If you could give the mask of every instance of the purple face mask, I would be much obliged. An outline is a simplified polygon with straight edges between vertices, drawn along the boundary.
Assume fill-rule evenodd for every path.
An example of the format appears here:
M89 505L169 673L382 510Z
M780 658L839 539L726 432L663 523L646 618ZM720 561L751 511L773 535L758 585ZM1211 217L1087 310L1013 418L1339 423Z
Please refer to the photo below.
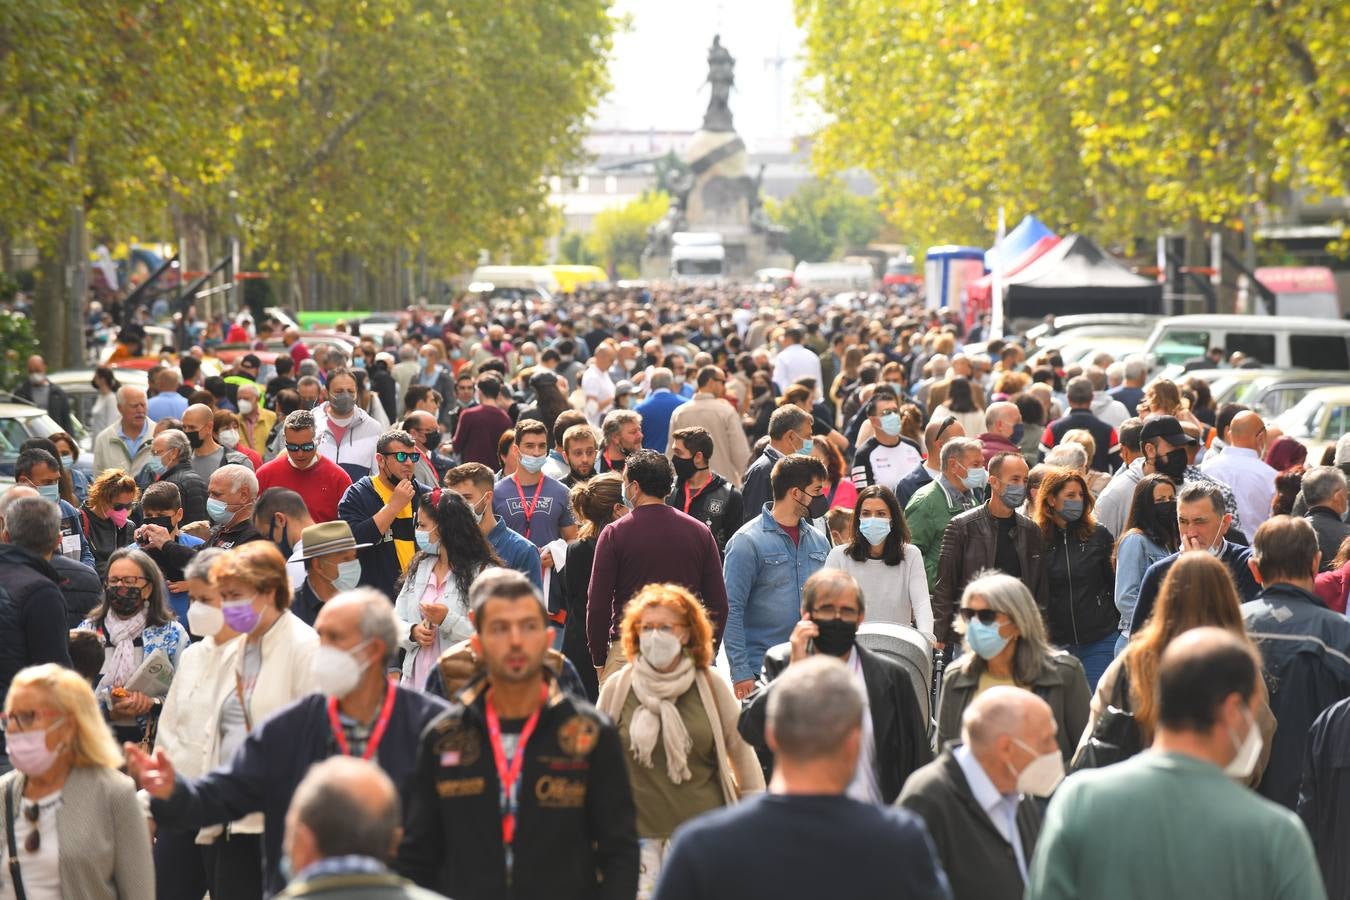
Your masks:
M233 630L242 634L249 634L259 621L260 615L253 608L254 597L237 600L222 602L222 610L226 624Z

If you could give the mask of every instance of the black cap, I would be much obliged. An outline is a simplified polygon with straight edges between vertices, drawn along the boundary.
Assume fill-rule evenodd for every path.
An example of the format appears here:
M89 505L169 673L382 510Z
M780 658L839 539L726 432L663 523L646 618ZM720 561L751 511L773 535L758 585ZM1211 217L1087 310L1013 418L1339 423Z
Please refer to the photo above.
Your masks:
M1157 415L1146 420L1140 434L1140 444L1160 438L1175 446L1192 445L1198 443L1197 439L1186 434L1175 416Z
M261 361L259 357L252 353L250 353L243 356L241 360L241 365L253 368L257 368L261 366Z

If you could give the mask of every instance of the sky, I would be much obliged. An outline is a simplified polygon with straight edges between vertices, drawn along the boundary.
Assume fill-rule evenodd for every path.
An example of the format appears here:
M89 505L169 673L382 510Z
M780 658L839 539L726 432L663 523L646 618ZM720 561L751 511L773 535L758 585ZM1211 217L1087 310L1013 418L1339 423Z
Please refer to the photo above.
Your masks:
M615 35L610 71L613 90L596 111L595 129L693 130L699 127L708 100L706 55L714 35L721 33L722 43L736 60L736 82L730 102L736 128L752 151L810 130L820 115L812 106L798 101L803 38L794 21L792 0L616 0L612 13L628 19L628 28Z

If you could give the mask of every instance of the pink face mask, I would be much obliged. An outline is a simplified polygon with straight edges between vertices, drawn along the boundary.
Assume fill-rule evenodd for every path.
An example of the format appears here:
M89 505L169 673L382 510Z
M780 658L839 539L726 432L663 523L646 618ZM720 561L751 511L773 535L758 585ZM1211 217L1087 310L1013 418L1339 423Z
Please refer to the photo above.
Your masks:
M114 524L119 529L125 526L129 515L129 510L112 510L109 514L109 518Z

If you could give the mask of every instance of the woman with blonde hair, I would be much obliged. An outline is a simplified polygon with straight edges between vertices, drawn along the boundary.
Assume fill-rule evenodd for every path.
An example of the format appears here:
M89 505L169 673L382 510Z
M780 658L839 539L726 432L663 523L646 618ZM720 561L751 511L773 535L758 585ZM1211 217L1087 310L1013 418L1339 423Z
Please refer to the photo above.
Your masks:
M640 853L639 899L651 896L672 834L678 826L699 815L736 802L744 795L764 790L763 773L754 752L738 733L740 707L725 677L714 669L713 627L700 602L685 588L671 584L648 584L629 601L619 631L628 663L602 686L597 707L616 722L625 749L637 818Z
M1159 589L1153 615L1106 670L1096 688L1077 752L1080 756L1097 723L1109 704L1132 712L1144 748L1151 744L1157 721L1157 675L1161 656L1172 640L1190 629L1209 626L1223 628L1249 642L1240 609L1240 603L1233 581L1224 565L1203 550L1183 553L1170 568ZM1262 681L1257 686L1262 695L1256 718L1264 742L1255 770L1245 781L1253 786L1260 781L1269 757L1276 723Z
M118 549L133 544L134 525L127 520L139 497L139 489L134 478L123 470L109 469L100 474L89 487L87 499L80 509L83 528L95 559L95 566L100 577L106 575L109 557Z
M1077 444L1084 449L1086 458L1089 462L1095 458L1096 442L1090 431L1080 428L1067 430L1060 441L1060 445L1067 443ZM1088 469L1085 474L1089 489L1094 497L1099 495L1112 478L1109 473Z
M4 815L0 850L6 858L0 868L7 873L5 896L25 897L29 900L150 900L156 896L150 837L133 781L118 770L124 758L101 715L91 687L78 673L51 663L19 670L9 686L3 720L8 756L15 769L0 778Z

